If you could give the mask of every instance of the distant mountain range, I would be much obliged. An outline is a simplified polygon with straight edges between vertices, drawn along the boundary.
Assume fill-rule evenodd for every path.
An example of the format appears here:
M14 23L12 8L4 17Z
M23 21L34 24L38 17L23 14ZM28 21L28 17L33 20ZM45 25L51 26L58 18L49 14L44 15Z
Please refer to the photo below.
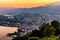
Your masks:
M48 5L36 7L30 8L2 8L4 7L0 8L0 15L7 15L5 14L12 15L17 15L23 13L31 13L35 14L33 13L37 14L36 13L40 14L44 14L55 15L60 15L60 2L56 2Z

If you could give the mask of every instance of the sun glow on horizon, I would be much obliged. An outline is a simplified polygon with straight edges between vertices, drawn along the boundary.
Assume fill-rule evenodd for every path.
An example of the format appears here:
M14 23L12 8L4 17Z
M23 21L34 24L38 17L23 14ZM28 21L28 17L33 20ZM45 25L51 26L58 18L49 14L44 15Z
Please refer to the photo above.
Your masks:
M19 7L23 8L24 7L32 7L37 6L41 6L55 2L60 1L58 0L0 0L0 7Z

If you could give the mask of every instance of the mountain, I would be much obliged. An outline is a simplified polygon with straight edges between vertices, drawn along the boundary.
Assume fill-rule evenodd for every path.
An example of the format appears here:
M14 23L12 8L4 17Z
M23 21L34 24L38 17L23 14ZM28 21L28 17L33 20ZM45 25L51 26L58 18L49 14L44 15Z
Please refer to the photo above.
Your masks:
M56 3L51 3L50 6L57 6L55 7L60 6L60 2L54 2Z
M28 8L7 8L3 9L5 8L0 8L0 15L4 15L6 14L13 15L17 15L23 13L31 13L35 14L33 13L37 14L36 13L40 14L44 14L55 15L60 15L60 2L56 2L48 5L36 7Z
M13 12L11 10L15 8L13 8L7 7L9 8L4 7L0 7L0 15L5 15L11 13L9 12Z

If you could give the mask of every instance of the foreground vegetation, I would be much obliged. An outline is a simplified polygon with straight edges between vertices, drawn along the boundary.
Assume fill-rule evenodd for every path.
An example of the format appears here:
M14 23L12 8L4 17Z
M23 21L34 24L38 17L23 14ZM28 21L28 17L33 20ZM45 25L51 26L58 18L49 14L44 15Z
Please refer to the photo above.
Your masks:
M18 34L18 37L11 39L14 40L60 40L60 23L57 21L52 21L50 25L49 23L42 25L43 26L39 27L39 30L36 30L36 29L32 31L32 32L27 34L23 36L19 36Z

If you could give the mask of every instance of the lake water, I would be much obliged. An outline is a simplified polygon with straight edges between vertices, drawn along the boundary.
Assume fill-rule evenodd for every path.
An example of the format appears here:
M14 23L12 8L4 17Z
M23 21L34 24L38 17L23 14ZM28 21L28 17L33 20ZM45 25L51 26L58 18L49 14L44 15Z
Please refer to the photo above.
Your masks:
M10 40L12 39L6 36L8 33L12 33L18 30L17 29L16 27L8 27L0 26L0 40Z

